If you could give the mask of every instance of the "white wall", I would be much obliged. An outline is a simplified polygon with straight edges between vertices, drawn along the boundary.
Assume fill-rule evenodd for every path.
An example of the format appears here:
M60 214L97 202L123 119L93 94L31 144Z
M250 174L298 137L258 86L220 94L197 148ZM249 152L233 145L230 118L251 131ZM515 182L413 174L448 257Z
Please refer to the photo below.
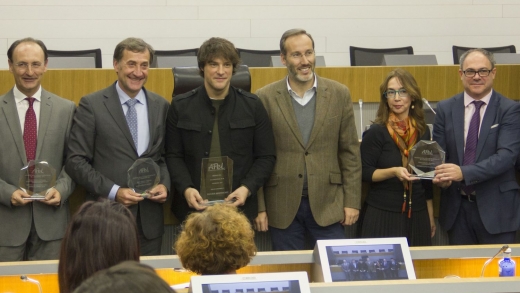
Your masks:
M453 64L451 45L486 47L516 45L520 52L520 0L298 0L75 0L0 0L0 52L1 68L7 68L6 54L8 47L14 40L29 36L44 40L49 49L60 50L103 49L103 67L111 67L113 49L120 40L130 36L141 37L159 50L196 48L209 37L218 36L231 40L236 47L256 49L277 49L280 36L287 29L298 27L304 28L315 37L317 55L324 55L328 66L349 66L349 46L380 48L412 45L416 54L436 54L439 64Z

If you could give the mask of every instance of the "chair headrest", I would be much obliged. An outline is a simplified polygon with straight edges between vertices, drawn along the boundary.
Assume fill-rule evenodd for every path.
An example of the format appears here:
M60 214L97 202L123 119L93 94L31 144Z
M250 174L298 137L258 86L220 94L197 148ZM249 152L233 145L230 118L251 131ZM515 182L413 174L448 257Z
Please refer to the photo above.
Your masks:
M174 85L174 89L171 97L185 93L198 87L204 84L204 80L199 74L199 67L173 67ZM251 87L251 77L248 66L244 65L239 65L235 73L231 79L231 85L244 90L250 93Z

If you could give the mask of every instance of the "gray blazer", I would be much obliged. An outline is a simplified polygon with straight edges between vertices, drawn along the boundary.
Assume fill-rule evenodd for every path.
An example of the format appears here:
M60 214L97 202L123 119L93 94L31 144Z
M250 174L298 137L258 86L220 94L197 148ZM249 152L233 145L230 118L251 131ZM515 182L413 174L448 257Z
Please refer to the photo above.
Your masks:
M69 140L66 170L75 181L87 189L87 200L96 200L101 197L106 199L114 184L127 188L127 171L138 158L137 151L131 136L116 88L116 83L104 89L81 98L75 117ZM170 177L163 158L164 148L165 122L169 104L164 98L143 88L147 99L150 137L148 148L140 157L145 158L152 158L161 168L161 183L170 188ZM147 200L143 200L137 205L128 207L137 218L138 206L139 208L143 232L147 239L151 239L161 236L164 230L162 204Z
M259 193L259 211L267 211L269 225L281 229L286 229L295 218L301 200L303 185L302 175L306 165L308 177L309 200L313 216L319 225L326 226L344 220L344 207L360 209L361 193L361 160L352 104L348 88L337 82L317 76L317 87L315 119L308 144L304 145L286 83L286 79L267 85L256 92L263 103L271 120L275 139L277 159L273 173L264 187L265 202Z
M11 206L11 195L19 187L18 183L20 171L27 163L21 127L14 97L13 90L0 97L0 206L0 246L18 246L24 244L30 232L33 215L36 230L40 238L46 241L57 240L63 237L69 216L68 198L76 186L66 172L62 170L65 159L66 144L71 127L75 110L75 106L73 102L66 100L42 89L41 103L36 155L36 160L44 160L50 163L57 171L57 181L55 187L61 194L61 206L56 207L37 202L23 206Z

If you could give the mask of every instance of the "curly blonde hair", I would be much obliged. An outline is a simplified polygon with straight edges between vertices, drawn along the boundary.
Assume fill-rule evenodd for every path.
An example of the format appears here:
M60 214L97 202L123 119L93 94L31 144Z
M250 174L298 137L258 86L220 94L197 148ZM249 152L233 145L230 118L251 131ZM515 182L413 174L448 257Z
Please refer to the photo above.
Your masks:
M255 254L257 250L254 241L254 232L247 218L233 206L228 204L218 204L210 207L200 213L193 213L189 215L184 225L184 229L175 244L175 249L179 257L184 268L201 275L224 274L232 272L247 265Z

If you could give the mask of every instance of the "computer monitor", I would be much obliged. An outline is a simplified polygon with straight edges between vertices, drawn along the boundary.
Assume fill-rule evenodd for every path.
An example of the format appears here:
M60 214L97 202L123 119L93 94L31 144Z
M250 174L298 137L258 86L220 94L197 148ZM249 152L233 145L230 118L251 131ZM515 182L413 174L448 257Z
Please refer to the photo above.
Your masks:
M493 53L496 63L497 64L520 64L520 54L510 53Z
M271 67L284 67L286 66L282 64L280 56L271 56ZM324 56L315 56L315 66L318 67L326 67Z
M53 56L50 56L48 59L48 63L47 67L52 69L63 68L96 68L95 60L95 56L87 57L79 57L75 56L71 57Z
M281 272L277 273L242 274L213 275L195 276L191 278L190 292L197 293L222 293L226 292L230 293L257 292L302 293L310 293L310 290L307 273L305 272Z
M156 56L157 60L157 67L160 68L186 67L196 67L198 66L197 57L195 56Z
M316 281L320 282L365 281L401 279L414 279L416 278L410 253L406 238L401 237L399 238L376 238L354 239L328 240L318 240L314 250L314 259L316 260L313 273ZM347 249L352 251L356 250L361 251L369 251L353 255L342 255L334 254L334 251L342 251Z
M408 65L412 66L419 65L438 65L437 60L435 55L407 55L409 54L403 55L385 54L383 57L382 64L380 65L387 66L404 66Z

